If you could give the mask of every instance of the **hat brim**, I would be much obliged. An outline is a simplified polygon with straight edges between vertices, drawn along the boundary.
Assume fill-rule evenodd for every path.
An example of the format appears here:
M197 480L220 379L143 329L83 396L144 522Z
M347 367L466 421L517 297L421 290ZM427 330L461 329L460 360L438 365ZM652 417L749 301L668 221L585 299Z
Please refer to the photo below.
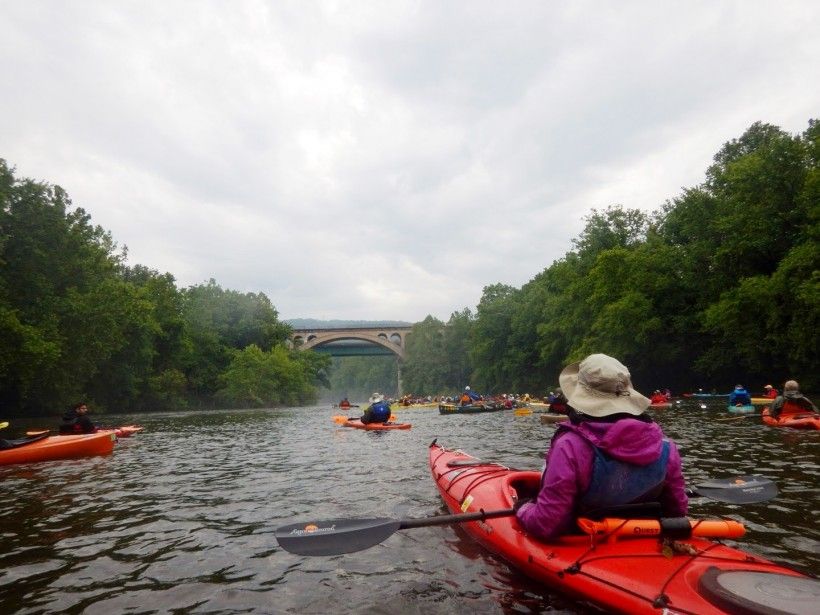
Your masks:
M579 383L579 374L580 362L576 362L565 367L559 376L559 383L563 393L572 408L584 414L594 417L602 417L620 413L636 415L642 414L649 408L650 400L638 392L630 385L627 390L618 395L596 390Z

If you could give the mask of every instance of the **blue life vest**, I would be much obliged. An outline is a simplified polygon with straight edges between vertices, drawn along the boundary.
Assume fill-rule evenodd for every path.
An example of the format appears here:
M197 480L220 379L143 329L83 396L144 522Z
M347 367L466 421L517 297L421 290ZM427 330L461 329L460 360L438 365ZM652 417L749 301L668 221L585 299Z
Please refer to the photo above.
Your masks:
M389 421L391 411L388 403L384 401L381 401L371 405L373 421L376 422L385 422Z
M743 405L751 405L751 399L749 393L744 389L736 389L729 396L729 405L735 405L739 403Z
M614 459L593 445L595 456L589 488L579 502L579 510L581 514L597 509L635 503L656 502L662 490L665 480L670 447L668 441L663 440L661 456L656 461L645 466L639 466Z

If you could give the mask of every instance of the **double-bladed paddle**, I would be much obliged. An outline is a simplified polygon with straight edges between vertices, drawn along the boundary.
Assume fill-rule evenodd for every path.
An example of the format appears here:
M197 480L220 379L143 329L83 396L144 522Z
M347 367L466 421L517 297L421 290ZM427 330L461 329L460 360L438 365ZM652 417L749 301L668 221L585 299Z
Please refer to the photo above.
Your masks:
M691 497L701 496L718 501L735 504L748 504L762 502L772 499L778 495L777 485L769 479L758 475L747 475L733 478L713 480L698 484L695 489L687 489L687 495Z
M283 550L299 555L311 556L334 555L356 552L369 548L384 541L398 530L468 522L515 515L515 509L498 510L408 519L376 518L356 519L335 519L285 525L276 529L274 535ZM702 496L718 501L736 504L745 504L765 501L774 498L778 492L776 484L763 476L743 476L734 478L708 481L686 491L690 497Z

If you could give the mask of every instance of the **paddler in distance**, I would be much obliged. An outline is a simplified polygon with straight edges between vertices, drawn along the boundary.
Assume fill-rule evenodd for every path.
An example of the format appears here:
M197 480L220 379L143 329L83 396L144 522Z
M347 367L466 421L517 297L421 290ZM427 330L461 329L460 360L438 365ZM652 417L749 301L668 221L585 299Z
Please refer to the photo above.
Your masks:
M370 405L366 408L360 420L363 424L380 423L389 423L391 411L388 403L384 400L384 396L375 391L368 400Z
M737 384L732 392L729 396L729 406L746 406L751 405L751 397L742 384Z
M559 381L568 402L569 423L561 423L552 439L539 492L535 501L516 504L518 521L529 534L547 541L574 531L576 517L598 510L629 504L654 504L665 518L686 516L688 504L679 454L675 444L667 439L647 411L651 401L633 388L629 370L615 358L602 354L594 354L566 367L560 374Z
M63 415L62 422L59 427L59 433L64 434L85 434L94 433L98 430L87 414L88 408L86 402L80 402L76 404Z
M778 396L778 391L771 384L767 384L764 388L765 392L763 397L775 400Z
M784 383L783 395L776 398L773 403L770 409L770 413L772 417L777 418L782 414L784 416L804 414L810 413L817 414L818 410L814 403L800 392L798 382L794 380L789 380Z

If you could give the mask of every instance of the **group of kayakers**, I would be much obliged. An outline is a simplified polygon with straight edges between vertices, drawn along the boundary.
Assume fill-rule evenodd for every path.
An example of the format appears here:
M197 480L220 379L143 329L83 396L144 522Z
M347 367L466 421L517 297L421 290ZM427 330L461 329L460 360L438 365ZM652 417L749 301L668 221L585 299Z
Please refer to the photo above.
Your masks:
M800 393L798 383L792 379L784 384L784 396L779 396L776 388L769 384L764 387L765 391L764 396L773 400L770 412L773 417L778 417L781 413L788 414L798 412L817 412L817 409L811 401ZM364 424L379 423L388 423L391 417L390 402L382 393L374 392L368 400L368 404L359 420ZM78 404L64 416L61 433L87 433L90 425L93 432L94 427L86 415L87 407L83 404ZM504 395L486 399L467 385L458 399L458 405L463 406L489 401L500 403L509 408L515 407L521 400L515 395ZM549 392L545 400L548 405L548 412L555 414L570 414L573 410L570 400L564 393L563 386ZM738 384L729 396L729 406L751 405L751 396L743 385ZM670 402L671 391L656 389L648 400L651 406ZM358 405L351 404L346 397L337 405L341 409L347 410ZM428 401L433 398L416 398L412 396L404 396L399 402L408 405L411 399L419 399Z
M575 520L579 514L601 513L614 508L632 507L665 517L682 517L686 515L688 504L680 455L674 442L666 438L648 411L652 403L669 402L670 393L656 389L651 400L634 389L628 368L614 358L604 354L591 354L581 362L568 365L559 376L560 387L547 396L550 412L566 414L569 420L560 424L552 438L546 457L546 466L539 491L535 499L516 502L516 516L527 532L548 541L573 530ZM796 381L785 382L783 396L777 396L774 387L766 386L768 394L774 391L772 412L817 411L811 401L801 394ZM361 419L363 423L388 422L390 415L389 404L380 393L373 393ZM485 400L467 385L457 400L460 405L476 404ZM751 403L751 397L744 387L737 385L729 400Z

